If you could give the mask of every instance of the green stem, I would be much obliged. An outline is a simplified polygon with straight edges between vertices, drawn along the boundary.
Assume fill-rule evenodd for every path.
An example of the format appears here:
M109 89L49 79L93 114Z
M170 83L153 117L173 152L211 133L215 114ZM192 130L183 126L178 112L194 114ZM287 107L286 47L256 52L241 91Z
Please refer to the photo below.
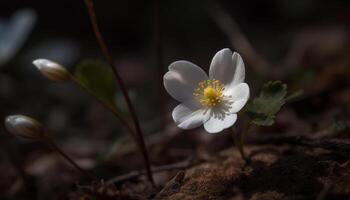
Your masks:
M243 151L243 155L244 154L244 150L245 138L246 134L248 133L251 126L251 123L249 122L247 122L242 133L241 133L239 142L241 151ZM245 160L248 160L248 158L244 157Z
M241 156L243 160L247 161L249 159L246 156L244 149L245 136L249 130L251 126L251 124L249 121L245 126L243 130L240 135L236 134L232 127L230 130L231 130L231 136L234 142L235 146L237 146Z
M241 138L243 138L242 135L244 134L241 134L239 138L239 135L237 135L237 141L239 141L238 144L238 149L241 155L243 160L248 160L245 154L244 149L244 145L243 141L245 141Z
M231 128L230 131L231 136L234 143L235 147L238 147L238 149L242 158L242 159L246 160L246 157L244 152L243 145L241 145L239 137L238 138L239 134L238 136L237 133L236 134L233 128Z

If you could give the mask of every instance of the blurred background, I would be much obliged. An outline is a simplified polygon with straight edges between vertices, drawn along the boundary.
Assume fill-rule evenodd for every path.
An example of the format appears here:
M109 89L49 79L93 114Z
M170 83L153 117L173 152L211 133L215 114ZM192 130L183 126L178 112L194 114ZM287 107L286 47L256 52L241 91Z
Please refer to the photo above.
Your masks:
M176 102L170 99L163 88L162 77L170 63L177 60L189 60L207 70L214 54L225 47L241 54L246 63L247 77L254 94L260 89L263 83L269 80L281 80L287 83L290 91L304 89L304 95L279 113L275 127L261 130L272 134L308 134L312 137L349 137L343 134L350 117L350 26L350 2L345 0L302 0L234 1L186 0L142 1L130 0L126 1L95 1L95 8L99 24L114 57L118 69L136 108L149 148L152 162L155 166L184 159L188 156L218 151L230 145L226 135L214 135L200 134L203 130L180 131L173 124L170 114ZM36 1L0 1L0 120L11 114L23 114L31 116L42 122L51 133L59 145L83 167L106 179L142 167L140 155L125 131L107 110L74 85L70 83L54 83L44 78L32 64L33 60L39 58L51 59L60 63L73 73L81 61L88 58L104 61L92 32L84 1ZM1 144L0 181L0 199L29 199L21 172L30 177L33 195L41 199L59 199L74 189L79 174L46 146L19 140L10 135L2 125L0 129ZM117 91L115 100L121 111L128 116L121 94ZM165 182L169 177L160 175L156 177L159 183ZM207 145L213 142L218 145Z

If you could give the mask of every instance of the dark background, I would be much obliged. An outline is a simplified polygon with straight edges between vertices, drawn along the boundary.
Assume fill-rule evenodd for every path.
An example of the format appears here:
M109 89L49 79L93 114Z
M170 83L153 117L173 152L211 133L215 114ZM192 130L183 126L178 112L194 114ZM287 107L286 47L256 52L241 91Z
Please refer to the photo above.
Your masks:
M227 47L239 52L246 61L247 77L254 94L261 87L262 83L272 79L278 79L288 83L291 90L304 89L305 100L298 101L285 110L277 122L277 129L267 129L271 132L316 132L328 127L335 118L348 121L350 114L348 85L350 70L349 50L350 1L303 0L297 1L283 0L251 1L167 0L160 3L160 16L163 53L162 70L157 69L156 61L154 27L154 6L151 1L116 1L95 1L95 8L99 24L113 55L119 71L128 88L146 135L152 135L165 126L173 126L170 116L170 112L176 103L158 88L163 85L159 75L164 73L171 62L182 59L191 61L206 69L215 53L221 49ZM123 130L107 111L83 92L69 83L53 83L44 78L31 63L34 59L41 57L52 59L62 64L72 72L77 64L85 58L103 59L91 29L84 2L67 0L55 1L42 1L36 0L26 1L13 0L0 2L0 17L7 20L14 12L22 8L32 8L37 16L36 24L23 45L11 59L0 67L0 119L4 119L7 115L20 113L35 117L50 130L62 148L81 161L88 168L105 178L139 167L138 159L122 164L117 161L124 157L114 153L127 138ZM44 187L40 193L41 198L70 191L69 185L63 187L61 183L72 183L74 170L64 165L63 175L59 177L62 161L44 146L15 140L1 125L2 150L0 183L1 197L9 199L23 195L22 187L16 188L18 181L18 174L9 161L8 148L13 150L10 154L14 156L28 173L36 178L36 186L51 180L52 185ZM254 66L254 58L248 56L238 44L233 44L225 32L223 32L209 14L218 6L235 20L242 32L259 55L269 62L265 67ZM178 138L179 144L175 144L176 148L186 148L191 151L204 143L204 149L215 150L225 147L226 143L215 147L206 146L205 141L212 140L211 136L198 139L201 129L187 132L197 132L190 139ZM159 159L156 154L152 156L154 163L167 163L178 158ZM116 100L121 100L120 93Z

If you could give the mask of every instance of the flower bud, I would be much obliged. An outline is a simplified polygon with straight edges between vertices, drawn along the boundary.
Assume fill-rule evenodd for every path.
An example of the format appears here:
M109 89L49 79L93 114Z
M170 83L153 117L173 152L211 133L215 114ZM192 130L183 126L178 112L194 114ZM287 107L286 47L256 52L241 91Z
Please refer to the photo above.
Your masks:
M70 75L68 71L61 65L55 62L45 59L37 59L33 61L33 63L40 71L44 76L50 80L55 81L64 81L69 79L70 77Z
M40 139L44 134L43 128L41 124L39 122L32 118L22 115L10 115L12 116L7 116L5 120L5 126L8 131L16 136L28 139Z

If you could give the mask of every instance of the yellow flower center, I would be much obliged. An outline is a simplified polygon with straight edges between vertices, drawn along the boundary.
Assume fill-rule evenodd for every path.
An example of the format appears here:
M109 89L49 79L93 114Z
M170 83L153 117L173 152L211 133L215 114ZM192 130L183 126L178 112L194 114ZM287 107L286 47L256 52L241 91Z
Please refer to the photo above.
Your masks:
M213 79L209 79L211 80L202 81L198 83L198 87L194 89L193 95L196 97L201 105L207 107L213 107L220 103L223 99L224 95L223 94L224 88L225 90L224 85L219 82L220 81Z

